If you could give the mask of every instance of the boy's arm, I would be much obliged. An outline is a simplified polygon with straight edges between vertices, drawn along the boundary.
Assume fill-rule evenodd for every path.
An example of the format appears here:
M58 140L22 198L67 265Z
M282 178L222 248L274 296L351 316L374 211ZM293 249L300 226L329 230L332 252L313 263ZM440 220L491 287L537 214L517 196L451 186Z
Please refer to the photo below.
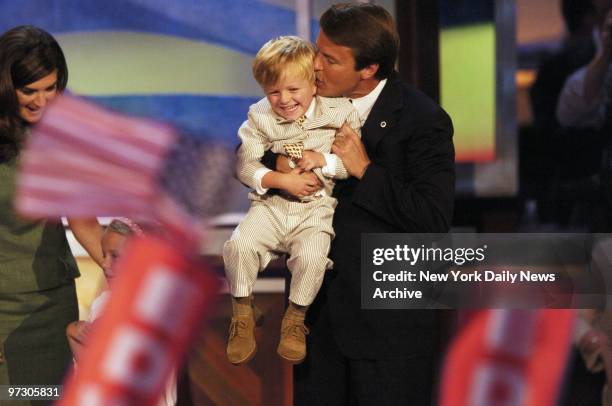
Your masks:
M68 324L66 331L68 342L74 357L77 361L80 353L84 345L90 327L90 323L85 321L75 321Z
M243 123L238 132L241 143L237 151L236 176L242 183L255 190L260 194L264 194L268 190L262 190L260 186L260 180L269 170L260 161L266 151L270 149L270 145L267 138L256 126L250 112L248 119Z
M270 145L266 136L256 126L250 113L249 118L239 129L238 134L242 142L237 152L237 176L240 181L255 190L260 194L265 194L270 188L283 189L292 195L297 197L304 196L314 193L318 188L318 181L313 181L312 177L307 174L303 174L298 169L289 173L283 173L266 168L260 161L264 155L264 153L270 149Z

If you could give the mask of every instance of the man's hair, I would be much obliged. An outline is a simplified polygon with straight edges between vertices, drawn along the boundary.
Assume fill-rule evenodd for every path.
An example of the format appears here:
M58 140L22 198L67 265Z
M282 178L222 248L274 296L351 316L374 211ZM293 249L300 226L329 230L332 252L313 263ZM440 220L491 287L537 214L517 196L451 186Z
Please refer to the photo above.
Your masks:
M288 71L302 77L311 83L315 82L314 67L314 59L316 52L314 47L311 43L296 36L282 36L271 40L264 44L255 57L252 68L253 75L256 81L263 87L272 85L277 83Z
M378 5L365 3L342 3L331 6L320 18L320 26L325 35L334 43L351 49L355 60L355 70L361 70L372 64L378 64L379 68L375 76L378 80L386 78L394 71L399 49L399 36L393 18L386 9Z

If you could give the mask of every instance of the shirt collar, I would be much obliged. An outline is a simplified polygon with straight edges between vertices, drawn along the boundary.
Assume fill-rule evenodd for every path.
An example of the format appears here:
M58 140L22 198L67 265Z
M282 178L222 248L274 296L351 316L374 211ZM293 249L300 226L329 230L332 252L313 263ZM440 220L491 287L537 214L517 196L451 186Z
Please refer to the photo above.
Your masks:
M304 115L307 120L311 118L313 115L315 110L316 104L316 95L312 100L309 107L305 113L304 114Z
M374 105L382 90L387 82L387 79L382 79L378 84L370 93L360 98L350 99L353 105L357 111L359 115L362 124L365 122Z

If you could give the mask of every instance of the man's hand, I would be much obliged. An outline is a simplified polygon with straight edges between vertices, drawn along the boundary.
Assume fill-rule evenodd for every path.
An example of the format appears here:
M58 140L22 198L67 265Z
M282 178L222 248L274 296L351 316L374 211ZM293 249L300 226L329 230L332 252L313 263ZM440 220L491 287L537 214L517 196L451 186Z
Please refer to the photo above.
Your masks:
M332 152L339 156L341 158L348 173L356 178L361 179L365 172L368 166L371 162L368 156L364 145L359 137L351 127L346 122L336 133L336 137L332 147Z
M298 168L302 169L305 171L310 171L315 168L323 168L326 164L325 158L323 154L315 151L306 150L302 152L302 157L297 163Z
M314 173L310 172L305 172L301 169L297 168L284 175L282 179L281 188L291 195L300 198L313 194L321 188L320 182Z

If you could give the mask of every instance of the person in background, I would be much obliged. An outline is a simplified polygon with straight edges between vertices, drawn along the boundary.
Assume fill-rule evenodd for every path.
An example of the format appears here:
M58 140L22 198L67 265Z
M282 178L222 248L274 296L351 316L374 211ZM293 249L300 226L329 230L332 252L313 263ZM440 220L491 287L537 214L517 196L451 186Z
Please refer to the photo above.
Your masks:
M68 73L64 56L59 44L49 33L32 26L18 26L0 35L0 385L60 385L71 362L72 356L65 334L65 327L72 321L78 319L78 309L74 279L79 273L60 220L27 220L19 217L14 208L15 178L22 148L33 126L42 118L49 103L66 88ZM102 264L101 229L96 219L69 220L69 224L76 238L98 264Z
M120 255L129 236L134 235L143 235L141 229L134 223L127 219L113 219L106 228L101 239L101 245L103 256L103 260L102 267L107 283L110 283L114 275L114 264L116 260ZM97 296L93 301L90 307L89 315L87 321L75 321L69 324L66 329L66 334L75 359L77 362L84 342L90 329L91 324L100 316L109 296L110 291L106 289Z
M140 227L129 219L125 218L118 218L111 221L104 231L101 243L103 255L103 262L102 267L108 284L110 284L115 275L115 262L121 255L129 238L133 236L143 236L144 234ZM111 294L111 290L106 289L97 296L92 303L90 309L89 316L87 321L75 321L69 324L66 329L66 334L78 368L79 356L87 342L87 338L94 322L101 316L108 300ZM175 405L177 401L177 397L176 376L173 374L169 380L164 391L158 406L168 406Z
M582 198L578 193L574 193L570 186L578 179L593 171L593 162L584 162L591 154L591 146L589 141L583 142L582 137L574 136L562 128L556 116L556 106L565 81L572 73L589 62L595 54L595 42L593 36L593 29L596 23L596 15L595 8L591 0L560 0L560 9L566 29L566 34L559 49L543 58L538 68L536 79L529 92L533 117L533 134L525 127L521 133L521 160L527 165L524 175L533 182L533 187L526 186L525 191L537 199L537 209L539 220L544 223L555 223L563 227L578 223L572 214L576 206Z

